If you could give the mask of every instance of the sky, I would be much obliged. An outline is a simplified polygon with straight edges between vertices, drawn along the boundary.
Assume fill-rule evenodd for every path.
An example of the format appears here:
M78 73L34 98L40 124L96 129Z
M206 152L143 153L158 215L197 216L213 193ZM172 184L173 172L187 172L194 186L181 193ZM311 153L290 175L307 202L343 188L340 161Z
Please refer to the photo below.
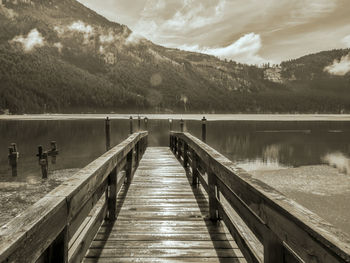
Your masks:
M344 0L78 0L83 4L112 21L126 25L136 34L144 37L159 45L214 55L223 59L231 59L242 63L255 64L260 64L269 62L273 64L286 60L300 57L304 55L330 49L350 47L350 0Z

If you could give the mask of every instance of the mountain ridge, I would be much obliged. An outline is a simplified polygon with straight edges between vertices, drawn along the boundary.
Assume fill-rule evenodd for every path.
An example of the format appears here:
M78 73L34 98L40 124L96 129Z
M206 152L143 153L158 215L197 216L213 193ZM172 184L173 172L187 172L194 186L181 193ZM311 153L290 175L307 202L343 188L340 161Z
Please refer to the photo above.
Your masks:
M124 112L128 111L163 112L185 112L230 113L247 112L252 113L293 112L346 112L350 110L349 74L335 77L322 69L325 60L327 65L345 56L346 50L334 52L322 62L307 62L314 60L305 58L283 62L278 67L266 65L262 68L219 59L209 55L162 47L133 33L127 26L112 22L74 0L60 0L53 2L45 0L25 0L25 4L18 0L4 1L0 9L0 108L15 113L70 112ZM330 85L336 85L336 93L326 87L320 82L326 82ZM309 63L319 65L313 68Z

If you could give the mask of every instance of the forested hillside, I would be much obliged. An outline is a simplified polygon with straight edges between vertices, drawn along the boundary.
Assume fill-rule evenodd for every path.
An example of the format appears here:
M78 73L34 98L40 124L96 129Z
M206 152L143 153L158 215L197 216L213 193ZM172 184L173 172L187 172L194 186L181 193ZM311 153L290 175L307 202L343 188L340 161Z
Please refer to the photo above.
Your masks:
M129 112L133 111L158 112L231 112L345 112L350 110L349 74L337 75L324 69L347 54L350 50L342 50L325 52L282 63L280 68L263 68L241 64L231 61L223 61L212 56L161 47L132 33L128 27L107 20L74 0L45 0L19 1L6 0L0 8L0 110L8 109L12 113L73 112ZM275 74L273 78L269 77L267 71Z

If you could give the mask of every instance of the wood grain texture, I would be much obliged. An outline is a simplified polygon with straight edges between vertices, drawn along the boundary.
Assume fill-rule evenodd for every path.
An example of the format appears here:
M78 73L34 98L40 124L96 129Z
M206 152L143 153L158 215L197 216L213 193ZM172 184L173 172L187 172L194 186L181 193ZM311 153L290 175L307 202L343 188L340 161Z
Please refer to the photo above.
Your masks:
M190 183L185 171L168 148L159 147L147 149L130 185L125 185L118 196L117 201L116 216L117 220L112 223L104 222L86 254L84 262L214 262L245 262L243 256L226 227L219 223L212 223L208 217L208 201L201 189L191 188Z

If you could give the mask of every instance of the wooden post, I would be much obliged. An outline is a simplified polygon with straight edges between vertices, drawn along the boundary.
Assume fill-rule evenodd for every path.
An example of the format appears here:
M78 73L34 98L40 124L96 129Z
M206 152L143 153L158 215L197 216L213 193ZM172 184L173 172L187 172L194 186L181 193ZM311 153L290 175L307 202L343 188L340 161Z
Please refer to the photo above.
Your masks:
M184 168L186 169L188 165L188 145L185 141L184 143L183 157L184 161Z
M130 127L129 134L133 134L133 120L132 116L130 116L129 121L130 123Z
M209 200L209 216L211 220L215 222L216 221L218 220L218 213L216 196L217 196L216 180L216 176L213 172L209 171L208 174L208 184L209 192L208 190Z
M204 116L202 119L202 141L206 143L206 119Z
M129 153L127 155L126 172L126 181L129 185L131 183L132 177L133 160L133 153L134 149L131 149Z
M184 132L184 121L182 118L180 121L180 128L181 132Z
M110 148L110 131L111 133L110 126L110 121L108 116L105 121L105 129L106 145L106 151L110 150L111 146Z
M47 178L48 170L48 164L47 159L48 161L48 154L47 152L43 152L43 150L42 146L38 146L38 153L37 155L39 159L39 165L41 166L42 176L43 179Z
M138 116L138 131L142 130L141 129L141 118L142 117Z
M56 164L56 157L58 154L57 146L56 141L51 141L50 144L51 148L49 152L48 153L49 156L51 156L51 162L52 164Z
M68 227L65 227L62 231L57 237L52 244L48 247L47 252L47 258L46 256L45 262L52 263L68 263Z
M173 127L173 120L171 119L169 119L169 131L172 131Z
M198 177L198 165L197 158L196 154L194 150L192 150L191 153L192 161L191 165L192 173L192 185L196 187L197 187L199 182Z
M8 157L12 172L12 176L17 176L17 164L19 156L19 153L17 152L17 148L15 143L13 143L12 142L11 147L8 148L9 152Z
M117 170L115 167L112 172L109 175L108 182L109 186L108 203L107 202L108 208L108 220L110 220L112 221L116 219L116 208L117 188Z
M273 232L269 232L264 235L263 245L264 247L264 263L284 262L284 249L283 242L277 238L277 237Z
M145 116L144 121L145 131L149 130L148 129L148 118L146 117Z

